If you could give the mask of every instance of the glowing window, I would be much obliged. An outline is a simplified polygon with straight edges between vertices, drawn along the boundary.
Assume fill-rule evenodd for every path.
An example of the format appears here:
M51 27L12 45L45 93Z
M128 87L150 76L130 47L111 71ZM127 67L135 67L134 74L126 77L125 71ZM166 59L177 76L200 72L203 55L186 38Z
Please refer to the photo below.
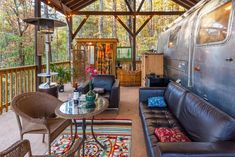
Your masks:
M200 22L199 31L197 37L197 44L202 44L213 43L223 41L226 39L228 32L229 19L232 8L232 2L229 2L210 12L203 16L202 17Z
M181 27L177 27L172 31L171 31L168 44L168 48L175 48L177 43L177 37L179 30L180 32Z

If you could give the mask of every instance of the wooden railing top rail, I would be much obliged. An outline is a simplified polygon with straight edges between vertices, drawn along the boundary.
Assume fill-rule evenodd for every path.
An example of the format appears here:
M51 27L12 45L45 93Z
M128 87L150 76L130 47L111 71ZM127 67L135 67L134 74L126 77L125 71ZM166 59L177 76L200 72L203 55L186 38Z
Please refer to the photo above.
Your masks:
M0 69L0 74L1 72L4 73L10 71L15 71L21 69L29 69L34 68L37 66L35 65L31 65L29 66L20 66L16 67L6 68Z
M37 66L35 65L29 65L27 66L23 66L13 67L0 69L0 73L3 73L11 71L16 71L22 69L29 69L34 68ZM61 61L59 62L54 62L50 64L54 64L57 65L61 65L66 64L71 62L69 61ZM42 68L45 68L46 65L44 64L43 63Z
M5 110L7 113L10 103L14 96L25 92L31 92L36 90L36 65L31 65L27 66L23 66L8 68L0 69L0 114ZM61 62L57 62L51 63L57 66L69 66L70 62L71 61L59 61ZM46 66L42 64L42 70L45 70ZM53 76L52 79L53 81Z

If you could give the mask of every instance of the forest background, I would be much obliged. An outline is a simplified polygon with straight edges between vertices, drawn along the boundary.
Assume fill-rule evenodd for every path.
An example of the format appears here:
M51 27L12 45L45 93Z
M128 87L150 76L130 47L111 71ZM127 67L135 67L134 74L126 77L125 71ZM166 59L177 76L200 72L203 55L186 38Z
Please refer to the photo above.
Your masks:
M29 65L35 65L34 50L34 27L23 22L23 19L35 16L34 15L34 0L0 0L0 68L4 68ZM89 18L77 35L77 37L92 38L118 38L119 41L118 46L124 46L122 47L130 46L131 38L124 28L119 24L113 16L90 16ZM146 50L157 48L156 45L159 34L163 31L165 27L175 20L179 16L154 16L144 29L139 34L137 37L137 58ZM56 29L52 37L51 53L53 62L67 60L68 56L67 42L68 32L68 28L66 27ZM97 0L96 2L85 8L82 10L91 11L129 11L124 0ZM145 0L141 11L184 11L184 9L170 0ZM58 19L65 21L65 17L54 9L49 7L42 2L42 17L48 17ZM73 16L74 30L79 24L83 20L83 16ZM121 18L130 29L132 17L128 16L121 16ZM147 16L137 16L137 28L146 20ZM140 4L140 0L136 0L137 6ZM43 56L43 62L46 60Z

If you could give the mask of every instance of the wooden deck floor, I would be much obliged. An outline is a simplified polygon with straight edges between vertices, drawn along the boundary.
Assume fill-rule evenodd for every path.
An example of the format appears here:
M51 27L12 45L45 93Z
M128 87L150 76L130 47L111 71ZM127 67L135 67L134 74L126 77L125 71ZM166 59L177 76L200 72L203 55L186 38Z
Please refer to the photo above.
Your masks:
M139 117L138 110L138 88L136 87L121 87L121 96L120 109L118 113L113 111L106 111L97 117L108 118L117 118L132 119L132 145L131 156L134 157L147 157L144 138L143 133L142 125ZM15 142L20 139L18 128L15 116L13 111L9 111L8 113L4 113L3 115L0 115L0 151L1 151L8 147ZM44 154L47 150L47 145L46 143L42 143L42 135L25 135L24 138L26 138L30 140L32 149L34 155ZM62 94L58 97L62 100L66 100L66 99L72 92L71 86L67 85L65 89L66 91Z

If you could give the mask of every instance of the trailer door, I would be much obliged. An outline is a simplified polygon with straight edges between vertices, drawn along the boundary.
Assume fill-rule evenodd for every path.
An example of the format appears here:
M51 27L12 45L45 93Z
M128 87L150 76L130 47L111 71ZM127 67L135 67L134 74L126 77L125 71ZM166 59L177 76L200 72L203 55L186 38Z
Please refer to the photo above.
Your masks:
M235 75L234 72L234 63L232 62L234 55L231 50L234 49L234 39L230 40L231 36L233 12L232 1L230 0L214 0L206 4L201 10L199 14L196 27L195 44L193 54L192 70L193 72L193 88L197 94L201 96L213 104L227 112L231 112L232 98L235 96L229 95L235 91L234 82ZM235 106L234 102L233 104L234 108Z

